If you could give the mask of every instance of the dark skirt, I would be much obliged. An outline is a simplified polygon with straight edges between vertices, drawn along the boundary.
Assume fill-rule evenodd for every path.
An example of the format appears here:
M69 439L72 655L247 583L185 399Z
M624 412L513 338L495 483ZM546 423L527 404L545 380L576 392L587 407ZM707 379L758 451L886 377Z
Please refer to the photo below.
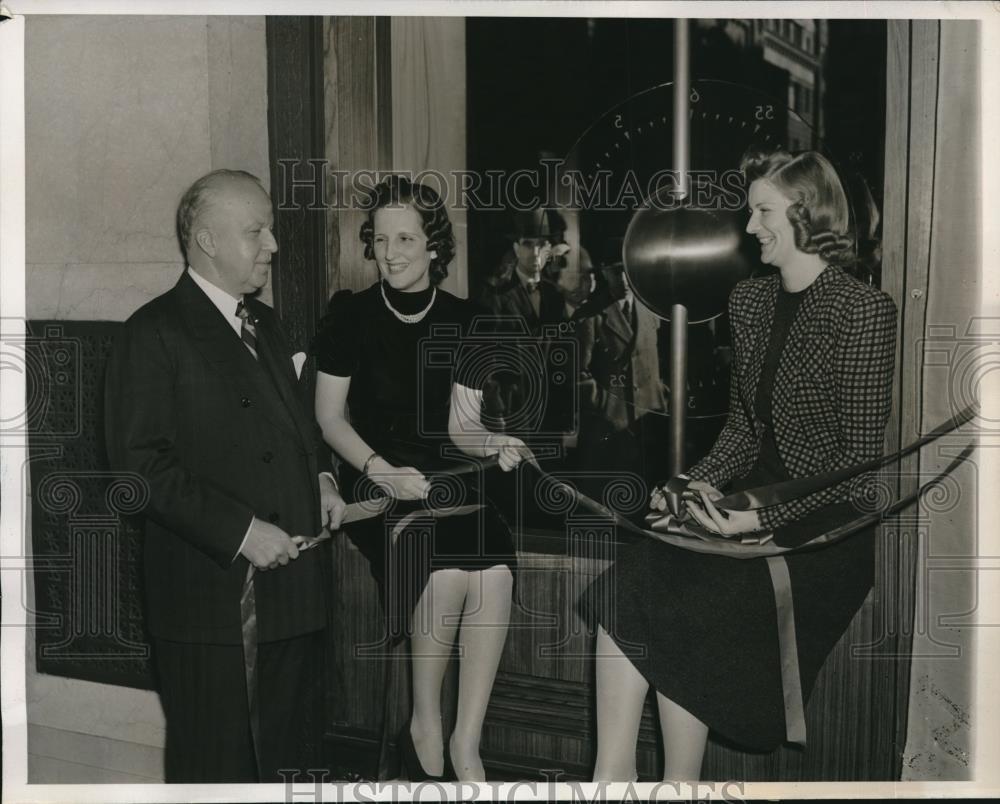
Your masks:
M779 658L777 616L770 574L765 559L738 559L694 553L650 539L622 547L616 562L590 585L581 601L583 612L592 625L600 624L651 686L707 724L716 735L748 750L769 751L784 743L786 733ZM808 699L819 670L863 602L873 583L874 529L866 529L826 548L800 552L786 557L792 584L799 664L804 700ZM775 533L776 542L785 544L802 540L804 529L814 536L845 520L845 504L823 510Z
M504 565L514 572L517 564L511 533L505 521L491 501L480 494L477 474L463 479L447 496L447 505L481 504L477 511L455 516L433 517L426 513L410 516L426 506L425 502L396 500L386 512L376 517L346 525L347 534L368 562L371 574L377 584L388 637L395 644L411 633L412 614L432 572L444 569L481 570ZM350 502L371 492L355 473L347 471L344 497ZM437 495L432 490L431 501Z

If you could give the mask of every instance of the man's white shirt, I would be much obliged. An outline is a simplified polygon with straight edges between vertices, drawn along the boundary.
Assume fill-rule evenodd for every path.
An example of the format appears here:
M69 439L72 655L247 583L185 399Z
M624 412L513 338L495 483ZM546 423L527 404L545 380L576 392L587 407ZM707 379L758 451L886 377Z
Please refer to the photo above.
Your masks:
M235 298L227 292L218 287L189 266L187 270L188 274L208 297L233 329L237 336L241 336L242 320L236 314L237 305L244 297Z

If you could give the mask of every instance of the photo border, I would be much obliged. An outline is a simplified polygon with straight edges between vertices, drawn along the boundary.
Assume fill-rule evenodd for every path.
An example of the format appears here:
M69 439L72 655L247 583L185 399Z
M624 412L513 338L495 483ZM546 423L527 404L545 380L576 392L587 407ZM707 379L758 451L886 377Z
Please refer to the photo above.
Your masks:
M1000 98L1000 2L967 3L907 2L776 3L740 2L504 2L321 2L314 0L281 4L281 15L503 16L726 17L813 17L827 19L870 17L925 19L977 19L981 20L983 220L982 316L1000 316L1000 271L986 267L1000 265L1000 228L993 224L1000 209L1000 154L992 144L1000 142L996 99ZM25 598L30 567L22 552L26 511L21 469L27 457L26 438L0 434L2 490L0 536L3 629L2 636L3 794L10 801L189 801L201 799L247 801L284 800L288 791L280 785L27 785L26 639ZM25 257L24 16L0 23L0 312L5 358L8 338L23 337L25 322ZM982 797L1000 794L1000 746L998 721L1000 689L994 678L1000 663L1000 643L996 629L983 628L977 633L973 736L973 782L809 783L746 783L740 794L743 798L783 798ZM263 0L143 3L55 0L10 0L5 5L15 14L267 15L280 9ZM599 790L594 786L517 782L482 785L478 793L506 799L542 800L553 796L575 800ZM3 360L0 376L0 419L7 422L25 410L25 376ZM1000 474L991 441L984 437L979 462L983 489L1000 488ZM373 798L371 786L324 785L319 801L342 801ZM981 572L981 610L1000 611L1000 572ZM979 521L985 524L983 539L998 542L996 495L980 494ZM984 416L996 417L1000 389L995 374L984 377L982 400ZM608 798L648 797L655 784L613 784L604 789ZM386 784L381 787L401 801L407 786ZM303 785L292 801L312 801ZM436 800L433 788L418 793L420 800ZM709 784L701 783L696 795L710 795ZM464 782L461 788L467 798L473 786Z

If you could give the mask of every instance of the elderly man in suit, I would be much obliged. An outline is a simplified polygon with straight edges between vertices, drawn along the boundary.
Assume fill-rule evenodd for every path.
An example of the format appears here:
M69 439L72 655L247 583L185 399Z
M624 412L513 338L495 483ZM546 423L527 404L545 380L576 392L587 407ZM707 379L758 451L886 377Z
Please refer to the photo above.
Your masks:
M266 284L276 248L271 201L256 177L240 171L219 170L200 178L184 195L177 213L178 235L189 266L172 289L140 308L126 323L109 362L106 384L107 440L112 466L138 474L148 484L144 573L148 625L167 728L166 779L170 782L233 782L280 781L278 770L320 768L323 635L328 613L329 555L326 549L298 549L323 526L338 527L344 508L332 475L319 475L320 431L300 393L290 348L272 309L252 296ZM252 707L248 700L243 628L256 626L256 696ZM240 603L249 567L253 566L256 604L249 624ZM251 728L251 711L260 728Z

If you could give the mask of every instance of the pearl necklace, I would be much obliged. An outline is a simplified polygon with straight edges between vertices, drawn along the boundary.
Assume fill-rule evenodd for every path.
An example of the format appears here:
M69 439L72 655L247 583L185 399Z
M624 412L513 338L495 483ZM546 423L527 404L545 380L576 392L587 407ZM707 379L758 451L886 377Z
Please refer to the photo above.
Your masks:
M430 300L426 307L422 311L412 314L404 314L395 309L391 304L386 294L384 285L380 282L380 289L384 303L387 307L399 321L410 324L420 322L427 314L433 305L436 298L436 287L433 288Z

